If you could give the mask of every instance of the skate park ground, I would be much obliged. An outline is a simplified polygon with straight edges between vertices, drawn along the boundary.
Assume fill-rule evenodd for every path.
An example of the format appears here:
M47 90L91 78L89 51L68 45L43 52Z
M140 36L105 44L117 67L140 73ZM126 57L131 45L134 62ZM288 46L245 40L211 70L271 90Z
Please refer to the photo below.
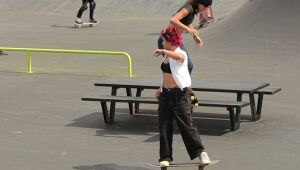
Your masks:
M130 117L127 104L118 104L115 124L108 126L104 124L99 103L81 102L81 97L111 93L109 88L94 87L93 83L109 78L127 75L127 59L121 56L84 55L37 53L32 53L32 67L34 74L26 74L26 52L4 52L9 55L0 55L0 137L0 169L13 170L46 170L50 169L71 170L151 170L144 162L158 162L158 127L156 113L157 105L141 105L141 113ZM282 91L273 96L265 96L261 120L252 123L249 107L242 110L242 120L240 130L232 132L229 128L228 113L224 109L197 108L194 119L211 159L220 159L218 164L206 168L211 170L254 169L298 169L300 149L300 106L299 102L300 90L299 68L300 62L300 30L298 20L300 3L295 0L284 1L280 0L246 0L237 2L233 0L215 0L213 6L215 18L224 18L199 32L205 44L203 48L196 47L187 33L183 35L185 45L195 66L191 79L224 80L247 82L267 81L274 87L281 87ZM141 77L160 77L159 66L161 59L152 59L152 53L156 47L156 42L161 29L165 28L171 15L179 8L183 1L152 0L112 1L97 1L95 16L101 23L93 28L74 29L72 23L81 2L54 0L50 2L43 0L19 0L17 4L14 0L0 0L0 47L25 47L32 48L122 51L130 53L132 59L133 75ZM190 161L179 133L176 128L173 145L175 162L197 162L197 160ZM236 99L231 94L198 93L199 98L206 98ZM144 96L154 96L154 90L144 92ZM194 23L198 23L196 17ZM120 91L120 95L126 92Z

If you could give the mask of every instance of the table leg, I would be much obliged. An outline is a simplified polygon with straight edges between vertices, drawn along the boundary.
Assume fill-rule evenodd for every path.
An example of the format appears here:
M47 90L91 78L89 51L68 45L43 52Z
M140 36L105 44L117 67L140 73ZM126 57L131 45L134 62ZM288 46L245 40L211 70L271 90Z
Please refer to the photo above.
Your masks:
M261 116L260 114L257 114L256 109L255 102L255 98L254 93L249 93L250 104L252 117L252 120L255 121L259 120Z
M258 94L258 98L257 109L257 116L258 114L260 118L261 117L261 113L263 101L263 94Z
M110 123L107 107L106 102L102 101L101 100L101 104L103 116L105 124L109 124Z
M240 109L236 108L237 109L231 108L227 108L228 112L229 110L230 116L230 120L231 130L234 131L239 129L240 125L240 112L238 112L242 109L238 108ZM235 111L236 109L236 113Z
M242 93L237 93L237 101L240 102L242 101ZM241 108L237 108L236 111L238 113L242 112L241 111Z
M114 120L115 112L115 106L116 102L111 102L110 107L110 122L111 124ZM112 87L111 96L116 96L117 92L118 87L117 89L117 87Z
M136 97L141 97L141 92L145 89L141 88L137 88L136 95ZM138 113L139 111L139 104L140 103L136 102L134 108L134 110L135 108L134 113Z
M132 102L128 102L130 114L133 115L134 114L133 109L133 103ZM132 96L131 89L132 88L126 88L127 97L128 96Z

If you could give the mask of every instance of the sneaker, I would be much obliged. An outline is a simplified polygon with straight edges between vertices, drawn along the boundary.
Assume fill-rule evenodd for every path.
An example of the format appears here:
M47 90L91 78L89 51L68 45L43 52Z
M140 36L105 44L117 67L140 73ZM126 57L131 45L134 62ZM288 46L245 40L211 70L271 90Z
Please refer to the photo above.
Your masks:
M202 151L199 157L200 161L200 163L206 165L211 163L211 160L208 156L208 155L205 150L203 151Z
M97 23L99 22L93 19L90 19L89 22L93 23Z
M2 51L0 51L0 55L9 55L7 54Z
M170 164L170 162L168 161L161 161L160 160L159 165L163 167L171 165Z
M84 23L80 20L82 19L77 19L79 18L75 19L75 23L80 24Z

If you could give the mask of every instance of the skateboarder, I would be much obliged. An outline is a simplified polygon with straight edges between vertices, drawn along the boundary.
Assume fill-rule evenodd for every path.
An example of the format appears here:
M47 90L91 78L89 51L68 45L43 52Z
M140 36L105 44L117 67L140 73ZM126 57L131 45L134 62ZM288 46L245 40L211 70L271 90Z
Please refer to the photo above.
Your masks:
M203 43L199 36L199 33L193 28L192 23L196 14L202 11L203 11L212 4L212 0L188 0L170 20L169 26L173 26L178 28L182 33L185 29L188 33L190 33L194 40L196 45L202 48L203 44ZM193 67L193 65L191 61L189 55L188 57L188 65L189 73L191 74ZM162 37L160 36L158 40L158 48L161 49L163 48L162 43ZM181 49L185 51L188 54L183 44L182 43L181 48Z
M178 126L188 153L191 159L192 160L199 157L201 164L209 164L211 161L206 152L197 129L193 124L193 120L191 116L191 96L188 89L191 85L191 78L188 69L188 57L186 52L180 48L182 43L181 40L181 30L173 26L171 26L162 31L161 35L163 40L163 49L156 49L153 54L153 57L157 57L164 54L164 60L161 65L161 69L162 81L161 86L156 93L156 98L159 100L158 113L160 137L160 158L159 160L160 166L169 166L171 160L173 161L172 153L173 131L173 121L175 119Z
M90 7L90 17L89 22L93 23L97 23L98 22L94 19L93 14L94 16L94 12L96 5L96 4L94 0L82 0L82 5L78 12L77 17L75 20L75 23L80 24L84 23L81 21L82 13L86 10L88 9L88 3L91 5L89 5Z

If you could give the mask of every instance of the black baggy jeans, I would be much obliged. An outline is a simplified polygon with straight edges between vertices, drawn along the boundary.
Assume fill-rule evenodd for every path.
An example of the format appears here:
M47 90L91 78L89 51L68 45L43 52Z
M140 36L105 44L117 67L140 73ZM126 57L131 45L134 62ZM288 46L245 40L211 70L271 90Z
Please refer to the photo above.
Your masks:
M161 93L159 97L159 105L158 109L159 119L160 143L160 157L159 161L173 161L172 153L173 131L173 120L175 119L178 127L180 131L182 137L186 148L191 160L199 156L204 149L204 147L201 141L200 136L197 129L193 124L192 115L191 117L192 111L192 106L191 101L190 94L186 88L182 92L182 90L178 88L174 88L170 89L163 88Z
M80 18L81 18L83 13L88 7L89 6L87 6L89 2L90 6L90 19L94 19L94 17L93 17L96 4L94 0L82 0L82 5L77 14L77 17Z

